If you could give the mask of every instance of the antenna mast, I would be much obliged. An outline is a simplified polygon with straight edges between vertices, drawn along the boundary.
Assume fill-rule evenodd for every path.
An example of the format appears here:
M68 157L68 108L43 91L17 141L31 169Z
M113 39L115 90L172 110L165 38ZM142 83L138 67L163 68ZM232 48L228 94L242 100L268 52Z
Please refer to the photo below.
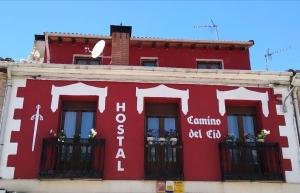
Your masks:
M290 49L292 47L287 47L289 48L284 48L277 50L271 52L269 48L267 50L266 54L264 55L266 63L266 71L267 71L269 70L268 65L268 61L269 63L272 59L272 55L281 53L286 51Z
M194 26L194 28L205 28L203 27L208 28L213 29L216 34L216 39L219 40L218 26L214 23L212 19L210 19L211 23L210 25L202 25Z

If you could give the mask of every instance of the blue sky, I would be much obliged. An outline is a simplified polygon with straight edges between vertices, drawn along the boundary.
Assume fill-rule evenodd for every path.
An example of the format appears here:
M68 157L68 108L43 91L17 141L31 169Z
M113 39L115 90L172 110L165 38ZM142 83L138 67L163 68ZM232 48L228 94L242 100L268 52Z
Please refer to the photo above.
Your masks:
M300 70L300 1L258 1L204 1L200 0L188 1L104 1L98 0L90 1L19 1L0 1L0 57L11 57L16 60L27 57L31 50L35 34L41 34L46 31L71 32L109 35L109 25L114 24L133 25L133 36L174 38L212 40L216 38L214 32L207 28L196 29L192 26L209 24L211 18L218 25L220 40L232 40L243 41L254 40L255 44L250 50L251 65L253 70L265 70L265 60L264 55L269 47L271 51L288 48L285 52L274 54L269 64L270 71L284 71L291 68Z

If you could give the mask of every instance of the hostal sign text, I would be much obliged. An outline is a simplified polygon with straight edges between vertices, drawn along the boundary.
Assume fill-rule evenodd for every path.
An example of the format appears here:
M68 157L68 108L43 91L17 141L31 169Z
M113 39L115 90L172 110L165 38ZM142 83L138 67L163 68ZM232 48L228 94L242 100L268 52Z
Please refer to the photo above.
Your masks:
M117 161L117 171L121 172L125 170L124 169L122 166L122 160L126 159L125 154L123 147L124 133L125 132L124 128L124 124L126 120L125 109L125 102L121 103L117 102L119 103L116 103L116 111L117 113L115 119L117 123L117 135L118 147L117 152L115 158Z

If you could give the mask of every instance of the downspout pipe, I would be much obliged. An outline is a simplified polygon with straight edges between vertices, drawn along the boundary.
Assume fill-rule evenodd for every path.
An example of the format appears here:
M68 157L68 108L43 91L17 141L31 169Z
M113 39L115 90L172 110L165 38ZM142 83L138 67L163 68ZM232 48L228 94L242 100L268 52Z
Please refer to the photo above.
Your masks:
M286 112L287 112L286 106L286 102L289 96L291 95L293 108L294 112L294 114L296 129L298 140L298 146L300 147L300 130L299 126L300 122L300 116L298 102L297 96L297 92L298 88L294 85L294 82L298 73L296 71L292 70L290 70L293 74L290 80L290 89L288 94L285 98L283 102L283 111ZM299 161L300 159L300 148L297 149L299 149Z
M1 119L1 123L0 128L1 126L0 133L0 162L2 165L2 155L4 146L4 142L6 133L6 127L9 111L10 102L11 98L12 83L11 72L11 67L9 64L7 67L7 80L5 92L3 105ZM2 178L2 173L0 170L0 178ZM1 165L0 168L1 170Z
M298 138L299 146L299 152L300 150L300 117L299 106L299 102L297 98L297 95L298 87L296 87L293 92L292 98L293 102L294 109L295 115L295 121L297 129ZM299 159L300 161L300 156Z

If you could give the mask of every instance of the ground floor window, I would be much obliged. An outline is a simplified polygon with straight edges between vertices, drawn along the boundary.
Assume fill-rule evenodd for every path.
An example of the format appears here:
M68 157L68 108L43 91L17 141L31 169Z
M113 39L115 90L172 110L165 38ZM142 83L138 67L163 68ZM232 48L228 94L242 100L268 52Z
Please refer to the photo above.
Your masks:
M96 102L88 102L64 101L62 104L60 126L60 132L59 136L64 136L64 137L44 139L42 152L40 177L45 178L103 178L104 156L105 140L101 139L97 136L93 138L91 136L91 128L95 129Z
M227 120L228 134L233 135L234 135L235 140L245 141L244 140L249 136L250 140L254 140L255 139L257 124L256 108L254 107L244 107L230 106L226 108L227 116Z
M65 102L64 101L62 109L63 107L62 119L61 128L64 132L66 138L70 138L79 137L84 139L88 139L91 129L95 127L95 119L96 103L92 102Z

